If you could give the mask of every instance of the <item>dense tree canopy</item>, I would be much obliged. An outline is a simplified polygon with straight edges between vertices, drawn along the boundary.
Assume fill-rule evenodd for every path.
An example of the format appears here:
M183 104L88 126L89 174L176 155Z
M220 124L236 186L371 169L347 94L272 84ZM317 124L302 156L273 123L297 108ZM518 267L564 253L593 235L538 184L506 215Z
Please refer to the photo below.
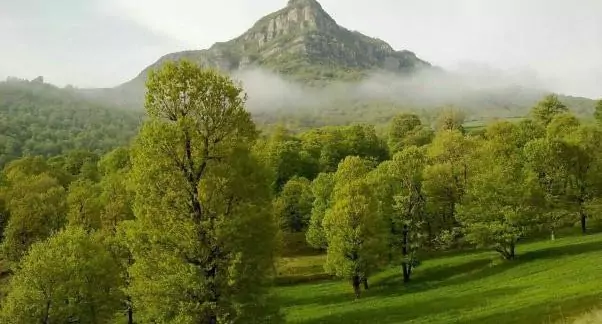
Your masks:
M9 293L3 303L1 315L2 323L107 323L115 317L122 297L119 287L121 283L118 266L103 244L95 237L88 235L83 228L71 227L52 236L46 241L35 243L24 257L9 286Z
M136 133L142 115L138 112L114 109L84 99L70 91L39 82L13 81L9 82L0 82L0 167L12 160L25 155L33 155L54 156L78 149L86 150L97 153L106 152L113 148L127 144Z
M324 271L351 282L356 298L377 270L393 264L399 271L399 280L410 281L425 255L441 250L481 247L497 251L504 259L513 259L522 239L561 235L563 227L574 226L590 231L602 213L602 131L600 124L577 118L557 96L547 96L533 108L531 118L493 122L481 129L464 127L465 111L447 107L425 119L423 114L402 113L388 121L387 130L368 124L327 125L298 132L281 125L264 133L258 130L245 106L246 97L242 88L221 73L185 61L169 63L150 73L146 98L147 116L133 143L127 144L137 127L138 115L104 110L72 94L37 81L0 84L0 105L15 121L1 137L0 212L0 265L11 278L0 307L0 318L9 323L53 322L106 323L277 323L283 319L270 295L272 279L281 262L287 259L278 243L295 241L308 251L325 254ZM1 114L0 126L7 122L9 115ZM24 130L17 130L14 125L26 125Z

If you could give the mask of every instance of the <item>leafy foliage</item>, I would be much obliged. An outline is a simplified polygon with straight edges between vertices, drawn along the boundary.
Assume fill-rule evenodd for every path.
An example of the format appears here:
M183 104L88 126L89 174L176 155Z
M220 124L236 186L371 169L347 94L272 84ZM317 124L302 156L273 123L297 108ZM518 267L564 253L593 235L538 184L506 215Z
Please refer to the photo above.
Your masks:
M104 153L116 147L126 145L136 133L141 117L140 113L133 111L114 109L98 104L80 97L72 91L37 82L18 81L0 82L0 168L8 162L25 155L32 155L53 156L63 154L76 149L81 149L98 153Z
M92 323L106 323L113 318L121 300L119 269L113 258L96 238L89 236L83 228L71 227L52 236L46 241L35 243L24 257L10 284L8 294L3 303L1 317L4 323L67 323L71 322Z
M548 95L535 105L532 109L531 113L534 120L546 126L551 122L554 116L563 113L568 112L568 108L565 104L560 101L558 95L552 94Z
M273 319L275 315L269 311L266 286L271 268L276 226L271 213L269 175L251 155L249 149L256 136L256 131L248 113L244 109L244 99L239 88L227 78L211 70L204 70L189 62L182 62L164 65L162 69L151 73L148 86L146 105L150 120L144 125L132 151L132 179L135 193L134 202L135 220L127 226L126 240L136 262L130 267L131 285L129 290L140 320L177 323L254 322L262 323Z
M274 201L274 211L282 229L291 232L300 232L306 230L308 225L312 208L314 197L311 188L311 182L305 178L301 178L295 177L288 181L280 194Z

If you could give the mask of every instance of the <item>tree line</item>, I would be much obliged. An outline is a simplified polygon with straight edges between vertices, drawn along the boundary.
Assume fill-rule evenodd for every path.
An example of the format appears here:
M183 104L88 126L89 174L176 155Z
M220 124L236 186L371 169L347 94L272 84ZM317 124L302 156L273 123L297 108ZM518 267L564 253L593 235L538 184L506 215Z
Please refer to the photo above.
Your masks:
M516 243L531 234L546 231L552 236L558 228L586 220L597 216L602 188L599 126L578 121L555 96L547 97L533 109L532 118L518 123L497 122L478 132L468 132L462 128L462 115L452 109L443 113L433 128L412 114L401 114L391 121L387 139L380 138L370 124L320 128L294 135L282 127L267 135L260 134L246 109L243 89L225 76L186 61L167 63L149 75L145 105L148 116L131 146L116 149L105 155L79 150L50 158L29 156L7 163L0 178L0 216L2 264L10 278L0 311L0 322L13 323L275 323L283 320L270 289L281 240L292 233L303 233L310 245L325 252L327 272L350 281L357 297L374 271L396 263L405 281L409 281L423 251L475 245L494 249L507 259L514 259ZM602 103L596 115L602 121Z

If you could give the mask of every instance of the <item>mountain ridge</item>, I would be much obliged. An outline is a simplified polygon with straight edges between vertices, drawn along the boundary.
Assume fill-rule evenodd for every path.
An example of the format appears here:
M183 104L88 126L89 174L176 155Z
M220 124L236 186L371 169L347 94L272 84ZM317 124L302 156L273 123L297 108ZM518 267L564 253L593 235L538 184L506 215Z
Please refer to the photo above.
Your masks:
M329 109L329 106L345 106L354 111L356 106L375 101L389 101L400 107L429 108L452 105L474 112L478 115L496 116L521 115L547 92L543 90L513 83L506 84L496 76L480 81L468 81L462 76L449 71L445 71L419 58L409 50L396 50L384 40L353 31L339 25L333 17L325 11L317 0L289 0L286 6L260 18L242 34L230 40L216 43L205 49L183 51L166 54L140 72L136 77L114 88L82 90L84 94L119 106L142 108L146 78L149 71L168 61L187 59L202 65L216 68L230 74L236 79L246 72L253 72L259 69L260 78L243 79L243 85L254 102L248 102L250 108L256 113L260 110L272 113L278 108L289 113L300 108L305 112ZM593 106L590 101L568 99L579 102L579 111L590 111ZM496 88L486 87L484 83L496 83ZM265 81L274 81L268 86Z
M136 78L117 87L125 87L132 83L139 85L145 78L149 71L168 60L188 59L203 65L214 67L229 72L252 67L261 67L303 82L339 80L356 80L364 77L369 70L385 70L409 74L421 68L429 68L431 64L418 58L415 53L408 50L396 51L386 42L340 26L322 7L317 0L289 0L286 6L261 18L249 29L237 37L228 41L216 43L206 49L181 51L167 54L145 69Z

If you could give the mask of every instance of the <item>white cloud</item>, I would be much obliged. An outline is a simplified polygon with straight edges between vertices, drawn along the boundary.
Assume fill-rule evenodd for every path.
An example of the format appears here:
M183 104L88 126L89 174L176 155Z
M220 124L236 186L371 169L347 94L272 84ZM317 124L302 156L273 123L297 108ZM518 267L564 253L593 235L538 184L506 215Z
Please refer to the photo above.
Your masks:
M223 0L218 1L196 0L172 0L168 1L156 0L149 0L142 3L138 0L106 0L101 3L101 10L109 14L129 19L157 33L164 34L181 42L192 48L205 48L216 42L231 39L243 33L255 21L264 15L285 5L284 1L273 0L263 1L255 1Z

